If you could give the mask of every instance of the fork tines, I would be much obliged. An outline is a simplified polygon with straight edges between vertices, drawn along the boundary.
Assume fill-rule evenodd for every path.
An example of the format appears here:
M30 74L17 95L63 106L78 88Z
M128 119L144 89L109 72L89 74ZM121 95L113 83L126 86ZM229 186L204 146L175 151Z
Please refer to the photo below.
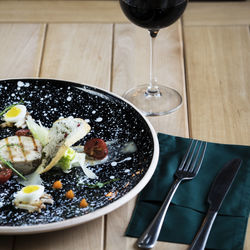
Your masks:
M200 141L192 139L191 143L178 169L179 171L182 170L197 173L199 170L204 157L207 145L207 142Z

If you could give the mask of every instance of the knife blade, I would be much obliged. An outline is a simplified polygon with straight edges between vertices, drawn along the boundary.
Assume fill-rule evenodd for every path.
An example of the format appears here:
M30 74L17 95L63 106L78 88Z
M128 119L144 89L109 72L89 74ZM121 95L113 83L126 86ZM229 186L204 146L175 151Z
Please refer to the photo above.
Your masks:
M242 161L241 159L236 158L227 163L219 172L215 178L209 192L207 200L209 204L209 208L205 218L189 249L190 250L202 250L204 249L211 229L214 221L221 206L238 172L241 165Z

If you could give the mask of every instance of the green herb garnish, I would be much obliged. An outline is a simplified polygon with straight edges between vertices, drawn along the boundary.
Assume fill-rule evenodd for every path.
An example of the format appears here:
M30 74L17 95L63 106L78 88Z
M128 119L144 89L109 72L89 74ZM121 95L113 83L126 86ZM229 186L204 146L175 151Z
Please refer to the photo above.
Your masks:
M120 179L112 179L112 180L102 183L103 182L98 182L94 184L85 184L90 188L101 188L106 185L119 180Z
M17 105L22 104L24 103L22 99L21 101L16 104L13 104L7 107L2 111L0 112L0 116L4 115L5 113L13 107Z
M6 167L8 167L19 176L24 180L26 180L26 179L20 172L16 170L10 162L6 160L0 155L0 161L4 164L8 166Z

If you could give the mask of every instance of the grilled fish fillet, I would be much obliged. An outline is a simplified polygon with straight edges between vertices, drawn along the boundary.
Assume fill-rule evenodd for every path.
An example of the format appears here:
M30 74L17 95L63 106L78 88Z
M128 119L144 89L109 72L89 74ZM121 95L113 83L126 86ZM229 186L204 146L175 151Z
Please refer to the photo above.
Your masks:
M34 172L41 162L42 154L42 146L40 142L32 137L24 136L11 136L0 140L0 155L6 160L11 162L14 168L24 175Z

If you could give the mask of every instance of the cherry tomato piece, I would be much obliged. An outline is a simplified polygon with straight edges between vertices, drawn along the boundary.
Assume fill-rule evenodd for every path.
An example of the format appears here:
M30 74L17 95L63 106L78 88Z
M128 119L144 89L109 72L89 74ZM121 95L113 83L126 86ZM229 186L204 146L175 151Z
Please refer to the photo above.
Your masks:
M0 184L4 184L5 182L9 180L12 175L12 170L8 168L3 167L1 168L0 169Z
M19 129L21 130L17 130L15 133L16 136L32 136L32 135L29 129Z
M106 157L108 153L108 149L106 144L104 140L98 138L94 138L87 141L84 147L84 151L87 155L96 159L100 160Z

